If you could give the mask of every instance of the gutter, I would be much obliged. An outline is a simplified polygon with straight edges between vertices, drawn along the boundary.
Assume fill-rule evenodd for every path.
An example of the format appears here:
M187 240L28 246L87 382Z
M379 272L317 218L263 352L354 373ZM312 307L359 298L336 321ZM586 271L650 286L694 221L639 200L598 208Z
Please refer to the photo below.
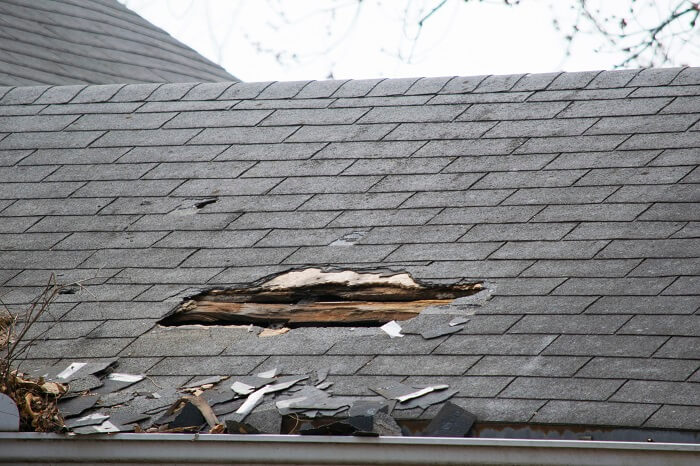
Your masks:
M683 465L700 465L700 444L647 443L553 440L529 440L466 438L394 437L347 437L278 435L176 434L108 434L77 436L32 433L0 433L0 463L118 463L139 464L152 463L219 464L402 464L490 464L587 465L598 466L628 464L637 466L666 464Z

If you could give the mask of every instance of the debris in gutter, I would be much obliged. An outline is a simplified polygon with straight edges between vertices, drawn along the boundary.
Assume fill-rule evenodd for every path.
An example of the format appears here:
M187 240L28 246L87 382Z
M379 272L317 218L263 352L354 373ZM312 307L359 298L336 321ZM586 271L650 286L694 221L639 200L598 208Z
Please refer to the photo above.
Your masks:
M379 326L393 320L405 320L416 316L427 307L445 305L457 299L475 294L484 289L481 283L442 285L424 284L415 280L407 273L360 272L348 270L308 268L289 271L268 277L247 288L213 289L202 292L186 300L158 323L166 326L190 324L212 325L217 324L260 325L273 330L261 332L261 337L285 333L280 328L294 328L304 326Z
M396 321L392 320L392 321L388 322L380 327L381 331L382 330L390 336L390 338L405 337L401 332L401 327Z

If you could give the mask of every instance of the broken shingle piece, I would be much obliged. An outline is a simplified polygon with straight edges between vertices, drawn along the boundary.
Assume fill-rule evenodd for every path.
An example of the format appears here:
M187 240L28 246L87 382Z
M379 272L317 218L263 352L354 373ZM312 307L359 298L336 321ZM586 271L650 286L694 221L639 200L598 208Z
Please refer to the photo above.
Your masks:
M212 376L202 379L196 380L187 384L181 387L184 389L201 387L207 385L212 385L216 384L227 377L221 376Z
M98 402L98 395L87 395L72 398L64 401L59 401L58 405L59 411L64 418L74 417L79 415L91 408Z
M136 383L144 379L145 375L137 375L122 373L111 373L103 380L104 384L93 391L95 393L104 394L116 392Z
M470 321L469 320L468 318L460 317L455 317L447 324L450 326L455 327L453 326L458 326L464 324L465 324Z
M432 437L466 437L476 420L476 416L468 411L453 403L447 402L442 407L435 417L421 434L421 436Z
M72 430L75 433L81 435L121 432L122 431L121 426L116 425L107 420L102 423L98 425L90 425L76 428Z
M79 427L101 424L106 420L110 418L110 415L101 413L94 413L75 419L74 419L65 422L65 426L72 429Z

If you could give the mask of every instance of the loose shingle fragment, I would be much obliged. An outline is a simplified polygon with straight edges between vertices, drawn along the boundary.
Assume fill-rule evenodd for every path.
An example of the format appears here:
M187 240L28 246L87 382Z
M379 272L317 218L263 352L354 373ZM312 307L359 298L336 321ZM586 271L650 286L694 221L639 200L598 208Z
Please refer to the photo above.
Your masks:
M477 417L468 411L453 403L447 402L442 407L436 416L431 421L426 428L421 434L421 436L432 437L466 437L471 429Z

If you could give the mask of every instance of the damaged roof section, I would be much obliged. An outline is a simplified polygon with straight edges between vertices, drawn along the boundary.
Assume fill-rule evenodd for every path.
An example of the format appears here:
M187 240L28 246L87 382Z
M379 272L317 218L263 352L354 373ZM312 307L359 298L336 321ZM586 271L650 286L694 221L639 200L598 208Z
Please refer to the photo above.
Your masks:
M324 270L317 267L290 271L262 280L260 284L246 288L214 289L203 292L187 300L160 323L167 326L189 324L253 324L263 326L284 326L292 328L306 326L378 326L394 320L406 320L416 316L427 307L449 304L456 299L474 294L484 289L480 283L448 285L433 285L416 282L409 273L356 271L352 270Z
M71 86L0 88L0 295L11 310L24 309L39 294L52 270L63 283L81 282L73 294L62 294L36 329L47 332L34 342L23 363L24 368L120 358L120 373L149 375L132 389L143 390L153 380L166 391L209 376L251 376L279 366L282 376L300 376L325 366L334 396L379 397L369 387L446 385L459 392L449 399L486 422L576 425L649 429L700 429L699 221L700 68L678 68L592 72L408 79L178 85L132 84L119 89L90 85L82 91ZM393 323L394 339L378 327L298 327L266 339L256 325L161 326L157 324L187 297L204 290L240 288L275 273L328 266L346 270L376 269L410 273L420 283L479 283L487 289ZM407 418L435 417L435 405L400 411ZM443 396L439 389L423 397Z

